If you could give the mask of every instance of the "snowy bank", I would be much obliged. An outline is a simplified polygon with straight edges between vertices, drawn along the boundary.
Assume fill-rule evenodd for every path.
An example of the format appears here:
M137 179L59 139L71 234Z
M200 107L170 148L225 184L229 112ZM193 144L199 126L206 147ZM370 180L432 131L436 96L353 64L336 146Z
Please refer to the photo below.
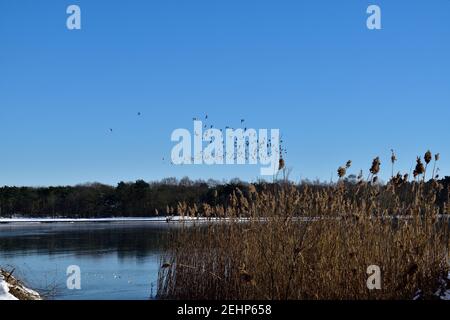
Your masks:
M130 218L126 217L124 218L0 218L0 223L65 223L88 222L146 222L144 221L153 222L166 222L166 217L144 218Z
M110 222L123 222L121 223L130 222L153 222L158 223L181 222L200 222L219 221L223 221L236 220L236 218L232 219L228 218L217 218L195 217L167 216L169 217L126 217L104 218L0 218L0 224L17 223L70 223L93 222L101 222L105 223ZM239 218L238 221L245 221L249 219L243 218Z
M185 223L212 222L216 222L237 221L241 222L250 221L252 218L240 217L225 217L221 218L213 217L208 217L168 216L160 216L156 217L120 217L98 218L64 218L60 217L56 218L49 217L41 218L28 218L22 217L4 218L0 217L0 224L17 223L70 223L93 222L101 222L106 223L111 222L120 222L124 223L129 222L151 222L158 223L181 222ZM342 216L321 217L319 216L298 216L291 219L294 221L303 221L334 220L339 220L345 218L343 214ZM405 220L412 219L412 216L391 216L389 217L381 217L381 219L390 219ZM439 218L445 218L450 219L450 215L438 215ZM258 221L264 221L269 218L259 218Z
M0 300L19 300L9 292L9 286L2 275L0 275Z
M3 270L0 270L0 300L42 300L39 294L35 291L25 287L21 282L16 279L9 273Z

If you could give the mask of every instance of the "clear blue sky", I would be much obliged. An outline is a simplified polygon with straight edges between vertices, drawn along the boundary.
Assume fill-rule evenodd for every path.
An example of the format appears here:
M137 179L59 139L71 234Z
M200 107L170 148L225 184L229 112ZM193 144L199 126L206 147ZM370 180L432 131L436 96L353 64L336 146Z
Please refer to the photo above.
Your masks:
M219 179L237 177L248 180L258 179L259 166L171 166L168 160L172 146L170 135L175 128L192 128L192 118L208 114L211 123L220 128L240 126L240 118L246 118L246 126L256 128L280 128L288 149L287 166L293 168L292 177L329 180L339 166L352 159L354 172L369 169L372 157L380 155L385 179L390 173L390 148L398 152L398 168L408 172L416 157L429 149L442 155L442 174L450 174L450 27L450 1L358 0L332 1L318 0L191 0L78 1L72 0L0 0L0 185L62 185L97 181L110 184L138 179L153 180L169 176ZM382 31L369 31L366 27L366 9L369 4L378 4L382 10ZM71 4L80 5L82 12L82 31L66 30L66 7Z

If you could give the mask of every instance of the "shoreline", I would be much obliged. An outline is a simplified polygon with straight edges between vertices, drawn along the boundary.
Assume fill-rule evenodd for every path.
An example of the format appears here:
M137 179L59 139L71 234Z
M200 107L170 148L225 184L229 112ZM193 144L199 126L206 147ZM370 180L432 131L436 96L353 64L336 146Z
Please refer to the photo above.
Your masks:
M197 217L175 216L167 216L163 217L121 217L99 218L0 218L0 225L4 224L21 223L25 224L38 223L85 223L96 223L141 222L164 223L180 223L213 222L239 221L241 222L253 220L251 218L243 217L222 218L212 217ZM340 219L345 218L344 216L324 217L307 217L309 216L301 217L299 216L294 219L298 221L313 221L325 219ZM390 216L388 217L378 217L382 219L392 219L405 220L412 219L412 216ZM450 218L450 214L439 214L437 218ZM266 218L262 218L263 222Z
M12 275L13 271L11 273L4 270L0 268L0 300L43 300L39 293L33 290L28 288L19 280L18 280Z
M142 217L128 217L106 218L0 218L0 224L21 223L92 223L101 222L105 223L122 222L148 222L159 223L182 222L194 222L207 221L212 219L202 218L190 218L184 217L177 216L173 217L152 217L148 218Z

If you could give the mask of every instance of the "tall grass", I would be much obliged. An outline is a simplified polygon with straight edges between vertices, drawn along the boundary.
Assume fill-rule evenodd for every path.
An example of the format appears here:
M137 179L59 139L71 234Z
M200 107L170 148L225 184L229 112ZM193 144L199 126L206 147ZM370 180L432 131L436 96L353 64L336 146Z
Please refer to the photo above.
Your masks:
M407 176L397 175L386 185L378 185L375 178L380 170L381 161L377 157L372 164L369 177L350 185L342 180L336 185L322 186L294 186L286 181L265 186L260 190L251 185L245 190L236 189L225 204L191 209L180 203L177 213L188 215L202 214L213 217L228 217L223 223L213 223L196 228L182 228L174 235L162 260L159 274L158 297L164 299L273 299L277 300L294 299L412 299L420 289L424 298L432 298L448 272L449 235L448 220L441 214L448 213L447 205L442 206L438 200L442 193L443 188L436 180L409 182ZM367 286L367 268L372 265L381 267L381 290L369 290ZM346 174L341 166L338 171L340 179ZM349 169L351 161L344 168Z

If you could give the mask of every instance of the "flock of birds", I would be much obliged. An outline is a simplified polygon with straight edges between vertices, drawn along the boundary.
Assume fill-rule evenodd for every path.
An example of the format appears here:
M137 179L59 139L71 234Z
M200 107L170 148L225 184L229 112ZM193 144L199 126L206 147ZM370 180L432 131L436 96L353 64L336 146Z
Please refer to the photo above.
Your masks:
M249 148L249 141L247 138L245 142L246 146L242 151L238 146L238 142L236 138L234 141L234 149L238 152L234 152L234 162L243 157L247 163L251 160L256 162L258 158L258 150L266 147L266 153L272 149L272 141L268 138L265 137L260 140L259 138L252 135L251 138L256 138L257 146L256 151L251 154L251 150ZM281 135L279 148L280 158L284 158L284 155L287 155L287 149L283 145L283 138ZM204 117L205 124L203 125L203 129L213 129L216 127L214 125L209 123L209 117L206 113ZM241 129L244 125L243 131L247 131L247 127L245 125L245 119L240 119ZM220 161L224 161L222 153L218 155L214 153L212 158L219 158ZM222 139L222 150L226 150L225 139ZM209 145L215 142L212 136L209 141ZM194 117L191 119L194 121L200 121L200 118ZM225 130L229 129L234 130L234 128L229 126L225 126ZM162 161L166 164L166 158L162 156ZM137 112L138 117L142 116L142 112ZM109 132L113 134L113 128L109 128ZM224 129L218 129L222 134ZM191 157L191 162L194 162L194 157ZM171 165L175 164L171 161L169 161ZM208 159L208 156L205 158Z
M137 116L141 116L143 114L141 112L137 112ZM113 131L113 128L109 128L109 130L112 134Z
M249 144L251 144L247 138L245 142L246 148L243 150L238 149L238 142L236 138L234 141L234 148L236 152L234 154L234 160L235 162L240 158L244 157L245 161L247 162L251 161L256 162L258 158L258 150L266 147L266 152L271 150L272 146L272 141L267 138L262 138L261 140L256 136L251 135L252 138L256 138L257 146L256 150L250 154ZM287 149L283 145L283 138L281 135L280 140L280 144L279 148L280 158L283 158L287 153ZM216 127L212 124L208 123L209 117L207 113L204 118L205 123L203 126L204 129L212 129ZM247 127L245 125L245 119L240 119L240 124L244 131L247 131ZM222 150L226 150L225 139L222 139ZM224 161L222 153L217 157L219 161ZM193 116L192 121L200 121L201 119ZM234 130L236 129L229 126L225 126L225 130L229 129ZM214 143L214 139L211 137L209 141L210 144ZM205 155L205 159L209 159L209 155ZM191 162L194 162L194 157L191 157ZM217 129L222 133L223 133L223 129ZM215 158L217 154L212 154L213 158Z

